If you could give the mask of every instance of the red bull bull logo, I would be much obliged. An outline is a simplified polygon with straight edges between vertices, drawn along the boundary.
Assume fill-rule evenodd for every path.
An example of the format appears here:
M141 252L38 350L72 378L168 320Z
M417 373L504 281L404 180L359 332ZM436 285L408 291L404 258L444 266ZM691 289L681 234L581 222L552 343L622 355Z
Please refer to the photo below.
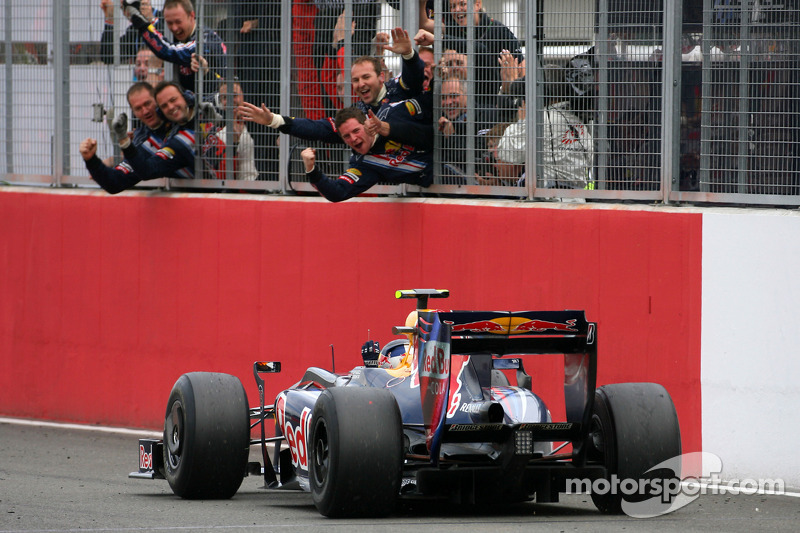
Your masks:
M528 332L541 332L551 330L560 331L577 332L578 330L574 328L577 319L572 319L568 320L564 323L560 323L533 319L516 325L510 332L510 334Z

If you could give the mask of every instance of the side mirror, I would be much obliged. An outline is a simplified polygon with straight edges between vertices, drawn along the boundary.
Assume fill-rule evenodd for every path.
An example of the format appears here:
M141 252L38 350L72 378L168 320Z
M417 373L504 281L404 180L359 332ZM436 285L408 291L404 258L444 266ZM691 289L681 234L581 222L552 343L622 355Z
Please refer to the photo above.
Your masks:
M281 373L281 363L276 361L272 362L261 361L254 364L254 371L257 373Z

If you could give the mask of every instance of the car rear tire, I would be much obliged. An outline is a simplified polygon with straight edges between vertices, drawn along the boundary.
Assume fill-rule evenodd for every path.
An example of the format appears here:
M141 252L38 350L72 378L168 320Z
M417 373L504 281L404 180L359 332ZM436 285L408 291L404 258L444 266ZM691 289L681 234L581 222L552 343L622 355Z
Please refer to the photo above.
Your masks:
M175 494L185 499L230 499L239 488L246 473L250 442L249 409L245 391L238 377L220 373L195 372L182 375L173 386L166 409L163 452L165 476Z
M662 385L651 383L626 383L602 386L596 390L589 445L590 455L603 463L608 471L608 487L613 487L612 475L620 482L627 480L645 480L660 479L665 483L680 474L680 468L675 472L668 470L659 470L645 474L649 469L668 459L678 458L681 454L680 430L676 411L669 394ZM602 493L593 490L591 497L596 507L603 513L618 513L622 511L623 488L619 484L615 490ZM626 501L641 501L654 497L647 494L625 495Z
M385 516L393 511L400 489L402 465L402 419L394 396L388 390L356 387L329 388L321 393L314 406L308 449L309 455L309 482L314 504L322 515L330 517Z

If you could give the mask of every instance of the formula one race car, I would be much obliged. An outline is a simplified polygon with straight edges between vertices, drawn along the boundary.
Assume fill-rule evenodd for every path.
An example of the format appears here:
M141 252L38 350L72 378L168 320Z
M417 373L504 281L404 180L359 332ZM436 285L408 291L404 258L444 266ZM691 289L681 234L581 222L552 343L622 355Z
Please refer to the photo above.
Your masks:
M394 334L406 336L377 351L371 342L363 348L364 365L342 374L311 366L296 384L278 394L273 405L265 405L263 374L280 372L280 362L255 362L254 373L260 393L260 405L250 408L240 380L225 373L191 372L178 378L167 403L163 440L140 439L140 468L131 477L166 478L175 494L189 499L233 497L247 474L262 474L267 488L310 491L318 512L329 517L387 515L398 501L440 499L453 502L478 503L527 501L556 502L572 480L637 480L652 493L629 498L665 498L663 487L681 473L658 465L681 454L680 428L672 399L661 385L650 383L614 384L595 389L597 354L597 325L586 321L583 311L450 311L426 309L428 297L448 297L448 290L417 289L397 292L397 298L417 298L417 306L404 327L394 327ZM525 371L545 356L557 361L559 379L551 388L559 392L559 408L553 412L531 385L536 374ZM591 498L602 512L620 512L624 502L622 491L594 491ZM251 445L260 445L262 462L248 462ZM275 437L266 437L266 424L275 424ZM251 438L251 429L260 429L260 438Z

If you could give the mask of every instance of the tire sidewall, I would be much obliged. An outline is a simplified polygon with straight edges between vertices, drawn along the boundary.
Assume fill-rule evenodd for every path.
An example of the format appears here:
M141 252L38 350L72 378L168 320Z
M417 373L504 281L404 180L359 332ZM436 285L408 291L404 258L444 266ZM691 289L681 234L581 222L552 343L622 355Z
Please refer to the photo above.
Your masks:
M309 483L313 501L322 514L327 516L333 512L335 493L331 480L338 478L338 470L341 466L340 461L336 460L339 450L339 426L335 402L329 391L323 391L314 406L312 417L312 428L310 433L308 449L309 465ZM328 469L324 480L318 479L316 466L317 456L317 438L321 428L325 429L327 435L328 451Z
M187 375L182 375L172 389L168 402L165 416L164 441L163 452L165 476L170 486L175 494L184 497L192 483L191 477L196 451L196 410L195 399L191 383ZM177 466L173 468L170 462L170 454L167 443L171 436L167 434L167 427L166 420L170 417L174 402L180 402L183 427L183 433L181 437L181 450Z

